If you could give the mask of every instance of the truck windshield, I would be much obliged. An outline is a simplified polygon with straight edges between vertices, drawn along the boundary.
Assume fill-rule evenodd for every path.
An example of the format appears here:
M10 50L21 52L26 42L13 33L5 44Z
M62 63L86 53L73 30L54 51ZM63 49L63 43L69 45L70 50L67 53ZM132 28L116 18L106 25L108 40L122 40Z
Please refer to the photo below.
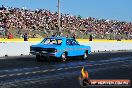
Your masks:
M45 44L57 45L61 45L62 41L62 39L58 39L50 38L46 38L40 43Z

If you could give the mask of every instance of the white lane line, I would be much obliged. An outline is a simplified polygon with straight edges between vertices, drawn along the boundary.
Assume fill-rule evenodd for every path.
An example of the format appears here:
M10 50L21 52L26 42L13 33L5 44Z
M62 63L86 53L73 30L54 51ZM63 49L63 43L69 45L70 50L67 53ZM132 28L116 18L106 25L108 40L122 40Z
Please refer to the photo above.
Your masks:
M44 73L50 71L48 70L43 70L42 72Z
M26 85L30 83L28 82L23 83L26 84Z
M120 65L123 67L129 67L131 65Z
M79 68L83 66L75 66L77 67L72 67L75 68Z
M37 81L33 82L35 81L30 81L31 84L37 83L35 82Z
M9 72L9 70L5 70L5 72Z
M9 74L11 75L7 75L10 76L15 76L17 74Z
M23 73L26 75L31 74L31 72L25 72L27 73Z
M109 62L100 64L95 64L92 66L103 65L108 64L121 62L132 61L132 60L126 60L124 61L118 61L107 63ZM83 65L86 66L88 65Z
M5 75L1 75L0 78L7 77L15 76L26 75L39 73L43 72L44 73L50 71L50 70L45 70L41 71L37 71L31 72L21 73L13 74ZM52 70L51 71L55 71L57 69L50 69Z
M56 69L58 70L62 70L64 68L58 68L60 69Z
M0 70L0 72L17 72L21 71L30 70L35 69L33 70L41 68L39 67L34 67L32 68L27 68L15 69L10 69L4 70Z
M18 76L23 75L23 73L17 73L19 74L15 74Z
M37 71L35 72L40 73L42 71Z
M96 66L101 65L99 66L109 64L114 63L123 62L125 61L115 61L117 62L112 62L108 63L107 61L107 63L97 64L91 65L89 64L81 66L72 67L64 68L60 68L56 70L68 69L79 68L85 66ZM126 60L128 61L132 61L132 60Z
M48 70L51 71L55 71L57 69L50 69L52 70Z
M33 72L31 73L36 74L38 72Z
M0 78L6 77L8 75L1 75Z
M66 70L69 68L64 68Z
M43 71L41 71L36 71L32 72L29 72L34 74L39 73Z
M16 76L25 75L31 74L42 73L40 72L44 73L50 71L63 70L71 69L78 68L85 66L92 66L105 65L115 63L128 61L132 61L132 60L127 60L123 61L118 61L107 63L109 62L105 63L99 64L90 65L90 64L78 66L74 67L61 68L55 69L53 69L49 70L51 69L39 71L30 72L22 73L13 74L5 75L1 75L0 78L12 76ZM128 67L130 65L122 65L120 66L124 66Z

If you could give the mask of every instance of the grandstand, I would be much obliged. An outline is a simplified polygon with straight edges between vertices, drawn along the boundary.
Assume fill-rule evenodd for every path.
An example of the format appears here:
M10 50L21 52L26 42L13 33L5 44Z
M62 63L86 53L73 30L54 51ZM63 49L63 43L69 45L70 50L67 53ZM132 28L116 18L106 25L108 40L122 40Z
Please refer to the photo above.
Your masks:
M40 9L34 10L17 8L9 7L8 8L4 7L0 7L0 28L5 30L4 37L2 32L0 32L0 36L1 38L6 37L9 35L7 34L12 34L14 38L22 38L22 37L24 33L28 33L28 36L31 38L40 38L50 36L57 32L58 26L58 13L56 12L52 12L49 10L44 9ZM61 13L60 23L61 29L61 36L65 36L67 35L71 37L71 36L76 35L77 38L89 38L89 35L91 35L96 39L106 39L110 40L125 39L132 39L132 23L130 22L123 22L115 20L101 19L91 17L83 18L79 17L81 16L75 16L67 14L63 14Z

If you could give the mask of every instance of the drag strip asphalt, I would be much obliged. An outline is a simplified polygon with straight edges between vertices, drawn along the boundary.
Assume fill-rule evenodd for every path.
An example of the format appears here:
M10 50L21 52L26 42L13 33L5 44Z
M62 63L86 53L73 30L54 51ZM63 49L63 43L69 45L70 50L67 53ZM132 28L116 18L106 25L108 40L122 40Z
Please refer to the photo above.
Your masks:
M122 53L123 52L118 52L113 54L111 53L105 53L97 54L99 53L93 54L89 57L93 59L91 60L73 60L61 63L62 62L51 62L53 61L45 62L41 63L35 62L35 57L31 56L29 56L21 58L27 61L26 63L23 63L26 61L15 59L13 59L8 61L4 60L0 60L0 64L1 62L2 64L0 67L4 67L2 68L0 68L0 86L4 87L5 85L9 85L11 86L13 84L19 85L21 83L19 82L28 83L34 83L37 81L43 80L43 81L47 82L47 80L52 80L52 79L56 80L65 78L66 77L70 77L76 75L80 75L81 68L84 66L87 71L88 69L88 72L97 72L110 69L121 68L126 68L130 66L132 66L132 56L131 52L125 52L123 56ZM17 68L17 64L18 66L17 62L19 63L20 60L21 62ZM108 57L104 57L107 56L110 54L110 56ZM13 63L13 67L9 67L12 65ZM98 59L99 60L94 60L94 59ZM25 64L29 63L28 65ZM100 56L100 57L97 56L101 55ZM113 57L111 56L112 54L113 56ZM27 60L26 59L27 57ZM5 63L7 64L4 64Z
M53 71L60 70L66 69L65 70L69 69L78 68L85 66L87 66L92 67L105 65L117 63L126 63L124 62L131 63L132 61L132 57L127 57L123 58L119 57L121 58L114 58L107 60L92 61L87 61L83 62L85 61L78 63L73 63L75 64L69 63L54 65L53 65L50 66L48 67L52 69L47 69L47 66L36 67L28 68L11 69L7 70L8 69L4 70L0 70L0 78L8 76L8 75L7 75L4 74L10 74L9 75L10 76L20 75L27 74L33 74L43 72ZM16 74L11 74L14 73ZM3 75L1 74L3 74L5 75Z

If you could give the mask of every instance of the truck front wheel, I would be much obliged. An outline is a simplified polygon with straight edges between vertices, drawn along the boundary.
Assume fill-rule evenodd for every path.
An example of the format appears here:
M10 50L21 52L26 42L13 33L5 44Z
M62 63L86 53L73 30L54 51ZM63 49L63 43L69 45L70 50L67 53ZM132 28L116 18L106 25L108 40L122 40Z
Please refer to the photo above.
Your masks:
M61 57L61 61L64 62L67 60L67 53L65 52L63 53L62 53Z
M89 54L88 56L88 50L86 50L83 55L82 58L84 60L88 59Z

